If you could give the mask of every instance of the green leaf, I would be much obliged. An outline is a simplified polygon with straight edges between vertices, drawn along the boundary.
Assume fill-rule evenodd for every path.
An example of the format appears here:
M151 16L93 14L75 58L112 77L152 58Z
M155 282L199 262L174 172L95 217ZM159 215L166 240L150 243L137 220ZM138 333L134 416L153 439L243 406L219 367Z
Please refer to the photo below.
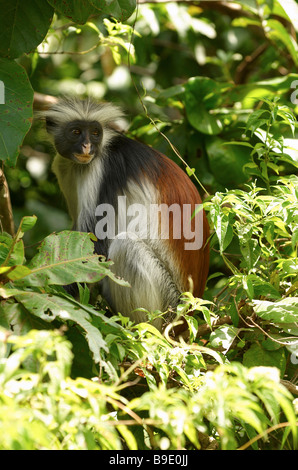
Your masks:
M228 351L237 335L239 330L236 328L232 326L227 325L223 325L218 328L213 332L211 332L210 337L210 346L215 348L220 347L224 348L224 352Z
M22 240L15 241L10 235L6 234L2 234L0 237L0 265L5 266L12 266L22 264L24 260L24 246Z
M281 372L281 376L283 376L285 371L286 365L286 357L284 349L281 348L275 351L268 351L264 349L261 345L256 343L251 346L243 355L243 365L247 367L263 366L270 367L277 367Z
M279 11L279 15L277 16L281 16L292 23L294 27L296 32L298 32L298 6L295 0L287 0L286 2L283 0L277 0L274 6L278 6L276 5L279 4L282 10L282 12ZM284 12L284 14L281 13Z
M292 58L296 66L298 66L298 47L297 43L292 36L287 32L286 28L282 25L280 21L274 19L270 19L263 22L263 26L265 33L270 39L274 41L278 40L282 42L286 47Z
M254 296L254 289L252 281L250 277L245 275L242 278L242 282L244 290L246 291L249 298L252 299Z
M30 52L42 42L47 33L52 21L54 11L47 1L35 0L9 0L0 0L0 54L2 57L13 58L19 57L21 54Z
M15 165L21 144L24 138L31 126L33 111L32 107L33 101L33 90L31 86L27 75L24 69L14 61L0 58L0 78L4 85L4 102L0 106L0 160L3 160L11 166Z
M262 80L258 82L254 82L243 85L239 85L230 89L227 93L229 102L239 102L241 101L243 109L250 109L254 107L259 101L263 101L265 97L272 99L276 96L277 92L280 96L280 94L287 93L291 86L294 80L298 79L297 74L289 74L282 77L280 76L268 79Z
M249 147L243 146L236 146L233 142L233 145L229 145L229 142L225 142L224 140L216 137L206 139L206 149L211 170L216 180L222 185L228 187L235 187L235 184L240 184L248 180L248 177L243 168L251 160Z
M214 135L219 134L223 128L220 118L209 112L215 108L223 101L223 93L231 87L231 85L227 84L218 83L206 77L196 77L190 79L185 86L184 98L187 117L191 125L196 129L205 134Z
M31 273L30 269L25 266L21 265L14 265L16 266L6 267L0 267L0 278L4 277L5 278L10 280L15 281L24 277L30 274Z
M248 26L254 26L261 27L262 25L260 20L256 19L247 18L243 17L239 17L241 18L237 18L232 21L232 25L235 27L240 27L245 28Z
M116 282L128 287L128 284L115 277L108 267L113 263L101 261L98 255L94 253L94 245L88 233L83 233L71 231L64 231L59 233L50 235L43 240L39 248L39 253L29 262L28 267L32 273L18 283L18 285L43 286L56 284L57 285L67 285L76 282L97 282L108 276Z
M110 15L116 19L122 22L126 20L131 16L134 11L136 7L136 0L90 0L90 3L97 9L101 11L106 14Z
M23 217L21 221L16 234L13 238L9 234L4 234L0 235L0 265L5 266L10 266L19 265L23 264L24 260L24 245L22 239L24 232L30 229L34 226L37 219L34 215L31 217ZM18 269L19 275L15 278L16 272L14 272L14 277L9 277L9 279L17 279L21 277L21 272L23 272L24 276L30 273L30 269L26 268L22 271Z
M21 304L11 299L10 301L2 302L2 306L0 303L0 325L5 327L9 330L12 329L15 335L23 335L27 333L33 329L49 329L48 322L44 321L37 317L33 317Z
M268 122L270 117L270 113L269 110L261 109L260 110L256 110L253 112L251 114L248 118L246 124L245 132L246 134L249 129L253 132L259 127L261 127L262 123L266 123ZM262 119L262 120L259 118L265 114L268 114L268 119Z
M90 290L87 285L84 285L84 286L80 283L78 283L77 286L78 286L79 296L80 303L88 305L90 298Z
M127 426L122 425L118 425L117 428L118 431L122 436L126 443L129 450L138 450L138 446L135 438L133 434L128 428Z
M261 255L261 248L258 243L258 240L254 239L247 240L245 237L242 238L239 233L240 248L243 258L245 265L249 270L253 269L254 267L257 263Z
M74 23L82 24L86 23L90 16L98 13L98 12L92 2L88 0L67 0L69 1L61 0L47 0L55 9L61 13L67 18L71 19ZM105 4L105 1L99 2Z
M186 171L189 177L190 177L194 175L196 170L197 169L193 168L186 167Z
M231 217L228 215L224 214L218 221L219 225L217 227L216 232L219 237L220 245L220 251L223 252L230 244L233 238L233 230L231 222Z
M58 318L64 322L72 321L78 325L84 330L89 347L94 357L95 362L100 362L101 358L100 350L102 349L108 351L107 345L100 332L100 331L91 324L91 316L84 308L80 308L80 304L58 296L54 295L35 292L20 291L14 295L15 299L21 304L33 315L47 322L51 322Z
M252 285L255 298L257 298L260 296L267 297L274 299L279 299L281 298L281 294L279 292L271 283L264 280L260 277L254 274L250 274L246 276L243 276L248 279ZM254 296L250 296L251 300Z
M19 229L24 233L30 230L35 226L37 219L38 218L34 215L32 216L27 216L23 217L20 224Z
M254 310L257 315L262 318L266 320L272 321L278 323L293 323L298 321L298 297L288 297L276 302L256 300L253 300Z
M180 99L182 96L185 90L183 85L179 84L180 85L175 85L165 89L159 92L158 97L157 95L156 103L160 105L168 104L169 100L173 98L175 98Z
M298 243L298 226L294 227L292 235L292 248L294 249L295 247Z

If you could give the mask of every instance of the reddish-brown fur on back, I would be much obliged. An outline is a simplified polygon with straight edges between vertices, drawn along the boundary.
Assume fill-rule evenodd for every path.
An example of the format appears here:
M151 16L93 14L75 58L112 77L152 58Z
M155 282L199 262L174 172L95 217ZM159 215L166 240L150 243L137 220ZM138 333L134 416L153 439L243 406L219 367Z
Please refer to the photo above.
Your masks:
M202 246L198 249L186 250L184 245L192 240L186 240L183 235L182 218L181 219L181 239L176 239L170 238L168 242L172 256L181 276L181 284L184 291L190 290L189 275L192 279L193 283L193 294L198 297L202 297L204 291L209 268L209 245L207 242L209 235L209 226L204 210L202 215L198 220L203 222L196 229L195 236L202 240ZM159 203L164 203L170 206L173 204L179 204L182 208L184 204L190 204L192 215L195 209L195 205L201 204L201 198L195 186L190 179L179 166L167 157L160 155L163 160L162 171L157 187L160 197ZM195 233L195 219L193 218L191 222L191 230ZM173 233L173 219L171 216L170 221L170 234Z

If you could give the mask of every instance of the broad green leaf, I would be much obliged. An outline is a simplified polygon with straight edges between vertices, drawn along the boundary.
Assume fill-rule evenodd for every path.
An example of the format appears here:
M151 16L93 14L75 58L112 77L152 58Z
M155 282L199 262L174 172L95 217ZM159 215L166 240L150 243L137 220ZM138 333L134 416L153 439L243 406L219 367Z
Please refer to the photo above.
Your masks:
M15 281L24 277L30 274L31 272L29 268L25 266L21 265L16 265L14 266L0 267L0 278L4 278L8 279L12 281Z
M206 139L206 149L211 170L216 180L222 185L229 187L235 187L235 184L241 184L248 180L248 176L243 169L244 165L248 164L251 160L250 154L250 150L248 147L232 145L217 137Z
M54 11L47 1L43 0L9 0L0 0L0 56L10 58L18 58L21 54L30 52L40 44L46 35L51 24Z
M223 128L220 118L209 112L217 107L222 103L224 92L228 90L232 85L222 83L218 83L206 77L196 77L190 79L185 86L184 98L187 117L191 125L196 129L205 134L216 135L220 133Z
M126 20L131 16L134 11L136 7L136 0L90 0L90 3L99 10L106 14L108 14L122 22Z
M98 13L98 12L90 0L68 0L67 2L63 0L47 0L57 11L61 13L67 18L71 19L74 23L82 24L86 23L90 16ZM105 4L107 2L103 1L101 3Z
M210 346L215 348L220 347L224 348L224 352L228 351L237 335L239 330L236 328L232 326L228 325L223 325L218 328L210 334Z
M102 349L108 351L106 343L101 334L100 331L91 324L91 317L85 308L80 308L78 303L73 302L65 298L59 297L55 295L41 293L37 292L19 291L20 292L13 297L21 304L33 315L47 322L51 322L58 318L64 322L72 321L81 327L84 331L87 342L94 357L95 362L100 362L101 358L100 350Z
M99 311L88 305L83 305L63 292L63 295L58 294L53 290L54 294L50 293L46 294L36 291L27 291L12 287L8 283L4 286L0 287L0 298L4 299L9 302L8 299L17 298L20 302L24 298L26 301L26 306L31 300L31 304L40 302L41 305L45 305L48 297L50 299L55 299L55 303L59 305L60 299L64 306L67 305L73 310L78 312L83 311L83 315L100 323L104 323L117 330L121 327L111 319L105 316ZM49 309L44 308L45 314L41 312L37 309L36 311L28 309L27 313L28 315L28 311L47 323L54 320L54 315L51 315ZM5 307L2 312L4 318L6 315L6 307L9 303L4 303ZM9 324L15 324L14 323L8 314ZM62 311L61 315L61 319L66 320ZM20 327L24 321L22 318L22 321L18 322ZM31 325L32 319L28 320ZM59 306L55 309L58 310Z
M101 261L98 255L94 253L94 246L89 234L70 231L64 231L59 233L50 235L43 240L39 248L39 253L29 262L28 267L32 273L17 284L19 285L42 286L57 284L55 285L67 285L76 282L99 282L103 277L108 276L116 282L128 286L128 284L115 277L108 267L113 263Z
M278 323L293 323L298 321L298 297L288 297L276 302L256 300L253 300L254 310L257 315L262 318L266 320L272 321Z
M246 276L242 276L244 277L248 280L249 280L251 286L254 293L255 298L257 298L261 296L273 299L279 299L281 298L281 294L279 292L271 283L266 281L260 277L254 274L250 274ZM249 298L253 298L253 295L252 297Z
M32 108L33 98L33 91L27 75L23 67L12 60L4 59L0 59L0 79L3 83L4 89L4 99L0 106L0 160L3 160L11 166L15 165L19 151L21 145L25 136L31 127L33 112Z
M5 302L0 303L0 326L3 326L7 329L13 331L15 335L23 335L27 333L33 329L48 329L49 327L48 323L37 317L31 315L25 307L21 304L12 299Z
M286 357L284 349L281 348L275 351L268 351L263 348L260 344L256 343L257 344L252 344L250 348L244 353L243 358L243 365L247 367L263 366L270 367L277 367L281 372L281 377L283 377L285 371L286 363Z
M20 294L18 293L23 292L19 290L21 289L15 288L13 288L8 285L0 287L0 297L4 299L8 299L14 296L15 295Z
M277 116L281 117L286 124L288 124L291 129L294 138L295 132L296 122L296 118L294 114L291 109L290 109L286 106L278 106L277 111ZM298 45L297 48L298 50Z
M157 97L156 102L161 105L169 102L168 101L168 100L174 98L181 99L182 96L184 92L185 91L184 86L179 84L180 85L175 85L165 89L165 90L160 91Z

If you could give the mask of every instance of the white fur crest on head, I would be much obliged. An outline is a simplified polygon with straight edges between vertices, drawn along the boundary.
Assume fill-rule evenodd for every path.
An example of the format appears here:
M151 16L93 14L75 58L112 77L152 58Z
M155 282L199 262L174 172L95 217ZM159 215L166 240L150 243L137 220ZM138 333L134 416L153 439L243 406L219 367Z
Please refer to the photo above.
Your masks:
M123 117L123 111L116 105L109 103L98 103L90 99L82 100L75 98L66 98L60 100L44 113L47 119L52 120L56 123L61 125L76 120L93 121L97 121L103 126L115 123L115 122Z

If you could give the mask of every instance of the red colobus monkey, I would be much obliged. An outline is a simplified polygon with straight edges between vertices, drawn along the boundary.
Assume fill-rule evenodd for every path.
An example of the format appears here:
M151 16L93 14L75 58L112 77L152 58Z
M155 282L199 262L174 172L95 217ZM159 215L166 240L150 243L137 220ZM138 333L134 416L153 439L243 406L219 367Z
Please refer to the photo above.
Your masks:
M209 233L208 223L203 210L198 211L195 217L191 217L197 205L201 204L199 193L184 171L168 158L150 147L130 139L115 130L115 122L122 117L121 109L111 104L99 104L89 100L66 99L60 101L49 109L45 114L47 131L53 135L57 154L53 163L53 169L66 200L74 230L95 233L99 241L95 242L95 252L113 261L113 272L130 283L131 287L120 286L109 279L103 279L102 293L114 311L130 317L135 322L147 321L146 312L135 309L141 308L151 311L159 310L165 313L169 306L176 308L181 292L189 290L191 277L194 296L202 297L204 291L209 263L209 251L207 241ZM159 318L154 324L161 330L163 320Z

